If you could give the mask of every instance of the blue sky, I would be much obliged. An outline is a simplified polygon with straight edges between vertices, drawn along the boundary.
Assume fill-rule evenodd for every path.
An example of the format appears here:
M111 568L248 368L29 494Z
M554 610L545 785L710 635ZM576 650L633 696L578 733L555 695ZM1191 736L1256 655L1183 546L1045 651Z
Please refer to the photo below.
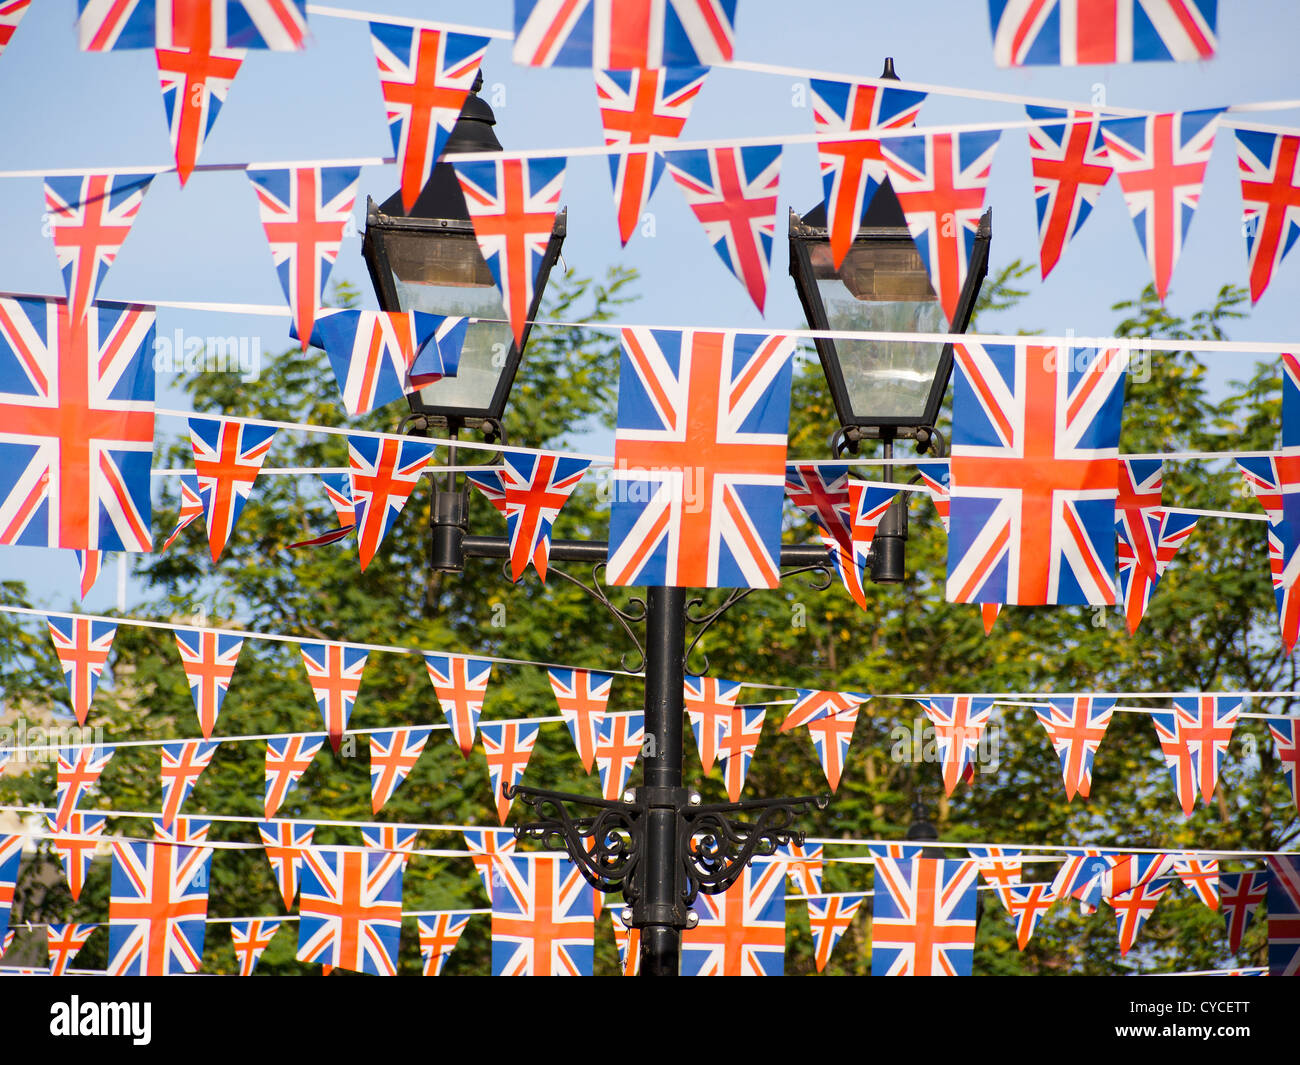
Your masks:
M888 54L902 77L916 81L1129 107L1177 110L1300 97L1293 45L1300 37L1300 6L1289 0L1220 3L1219 54L1209 62L999 71L992 62L986 5L976 0L791 4L786 0L739 0L737 58L842 75L877 76ZM0 61L0 170L169 164L171 151L151 52L78 53L74 34L75 0L36 0ZM616 262L640 271L639 301L628 313L635 321L778 329L805 326L787 267L783 222L789 206L804 212L821 198L814 146L790 145L783 156L778 232L765 317L715 256L669 178L651 200L657 235L619 247L606 159L586 156L569 164L563 201L570 209L564 261L583 274L599 274ZM392 152L365 23L313 16L313 46L299 54L251 53L200 156L206 163L384 156ZM155 180L137 222L99 294L108 299L282 303L248 179L240 172L196 173L183 190L172 173ZM1104 335L1116 324L1111 304L1136 295L1149 280L1148 268L1115 182L1046 283L1030 276L1031 296L1013 311L982 323L988 329ZM506 41L493 41L483 64L487 95L498 117L498 137L508 149L598 144L601 134L590 71L515 67ZM1222 128L1167 305L1178 314L1206 306L1223 283L1247 281L1233 135ZM717 69L710 73L686 127L687 138L811 133L812 116L799 78ZM0 292L62 293L54 252L42 227L41 178L6 178L0 202ZM1029 162L1023 130L1007 130L995 155L988 200L995 210L991 265L1038 260ZM76 601L71 552L0 549L0 576L27 576L47 606L62 608ZM160 333L259 336L269 357L287 345L287 320L161 310ZM1300 284L1300 253L1285 262L1250 319L1233 327L1237 339L1282 340L1295 335L1292 310ZM414 0L365 0L367 10L506 29L512 24L510 0L419 3ZM919 124L1024 119L1018 105L931 96ZM345 240L333 277L353 282L374 306L357 236ZM397 187L392 166L363 169L356 219L362 228L366 194L380 201ZM1245 355L1216 355L1214 380L1249 373ZM86 605L92 610L113 605L116 581L106 575ZM1253 122L1300 127L1300 110L1248 116ZM175 381L160 380L160 403L176 405ZM159 433L174 434L179 424L160 419Z

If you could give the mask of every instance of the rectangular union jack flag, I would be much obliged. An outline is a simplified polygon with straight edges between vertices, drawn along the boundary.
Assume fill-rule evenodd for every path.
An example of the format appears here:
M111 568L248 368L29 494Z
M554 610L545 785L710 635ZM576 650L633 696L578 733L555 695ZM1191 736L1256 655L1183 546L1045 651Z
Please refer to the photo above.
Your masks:
M65 830L79 802L96 784L100 776L115 752L115 748L111 746L58 748L56 771L56 811L54 816L56 827L61 831Z
M276 430L231 419L193 416L188 421L200 494L203 503L212 559L216 563L227 544L273 441Z
M107 662L118 626L114 623L78 617L48 617L47 623L55 651L64 673L64 681L67 686L69 703L79 725L84 726L94 694Z
M926 93L851 82L810 79L812 109L818 135L826 138L817 143L822 178L827 229L833 266L838 270L857 233L861 219L888 173L877 139L836 140L834 136L878 129L906 129L914 126Z
M875 864L875 888L872 922L872 976L970 976L976 930L977 890L977 864L973 861L950 861L920 858L909 861L877 857Z
M734 25L737 0L659 0L654 4L627 3L622 0L517 0L514 11L514 63L533 66L589 66L605 70L701 67L730 61L734 51Z
M305 48L308 34L305 0L78 0L78 32L80 48L87 51L162 48L188 41L197 35L223 47L296 52Z
M480 473L472 471L467 477L506 517L509 542L512 581L518 582L531 561L542 581L546 578L552 527L560 511L591 465L589 460L549 453L516 453L506 452L500 467Z
M608 801L616 801L620 798L644 744L644 713L638 712L608 714L601 723L595 753L595 761L601 784L603 797Z
M589 775L593 768L597 740L612 688L612 674L586 670L553 668L548 670L548 676L561 714L567 726L585 770Z
M311 846L315 829L315 825L284 821L268 821L259 824L258 829L266 854L282 896L286 909L292 909L298 889L303 851Z
M1221 873L1219 879L1220 907L1226 923L1229 950L1235 954L1240 951L1242 938L1248 924L1267 894L1268 872Z
M252 976L260 958L283 922L279 919L244 919L231 922L231 932L232 944L239 967L239 976Z
M867 896L859 894L838 894L807 899L809 925L813 936L815 964L818 972L823 972L838 942L851 923Z
M488 771L490 787L500 823L504 825L513 802L504 796L504 789L518 784L522 778L540 730L540 724L523 722L482 724L480 730Z
M1047 732L1059 759L1067 798L1070 802L1076 794L1088 799L1090 793L1093 766L1097 750L1109 724L1115 703L1114 699L1081 696L1050 698L1047 706L1035 706L1035 714Z
M1076 235L1091 212L1112 174L1100 126L1100 116L1093 112L1030 106L1026 108L1031 123L1028 133L1038 225L1041 273L1044 280L1058 263L1069 241Z
M0 56L9 44L16 29L30 5L31 0L0 0Z
M1118 492L1118 444L1127 354L1119 349L1061 349L1024 342L1013 344L955 344L957 372L954 384L947 597L950 602L1042 604L1077 603L1108 605L1114 602L1115 502Z
M197 972L201 968L207 914L212 850L168 844L117 841L113 845L113 862L109 908L109 974L156 976Z
M681 976L783 976L784 970L786 930L785 899L785 865L782 861L757 859L747 865L741 878L726 892L714 895L699 894L693 906L699 923L682 933L681 956Z
M1243 709L1243 698L1239 696L1193 696L1174 698L1172 710L1152 710L1152 719L1184 814L1190 816L1194 809L1197 791L1201 794L1204 804L1209 805L1216 786L1218 774L1225 758L1235 724Z
M576 866L565 856L514 855L497 858L492 895L492 976L591 976L593 971L595 922L593 914L593 890Z
M1163 302L1196 208L1213 145L1216 123L1222 108L1207 109L1127 119L1111 119L1101 123L1109 161L1118 176L1125 200L1152 272L1157 293Z
M303 642L299 645L304 664L332 749L338 752L356 700L369 652L363 648L343 643Z
M65 832L60 832L54 818L47 816L46 821L49 831L53 834L50 838L51 847L59 855L73 901L78 900L106 825L106 816L74 812L68 819Z
M1040 65L1067 66L1151 61L1188 61L1210 59L1216 51L1217 0L988 0L996 65L1003 67Z
M170 827L203 771L210 763L219 746L219 742L189 740L161 745L162 824L165 829Z
M1252 303L1258 302L1276 270L1300 234L1300 136L1241 129L1237 129L1238 162L1244 210L1243 229L1247 245Z
M813 518L815 525L823 532L830 535L846 549L850 546L850 530L849 467L844 464L801 463L786 465L785 492L791 503Z
M420 28L373 21L369 25L372 47L378 64L379 78L400 178L400 188L404 210L409 213L425 187L477 76L489 39L430 28Z
M1283 407L1284 451L1269 457L1238 457L1237 463L1247 484L1253 490L1268 519L1267 539L1270 569L1283 644L1289 656L1300 633L1300 589L1296 586L1300 573L1300 469L1295 461L1300 450L1285 441L1289 423L1287 416L1288 372L1284 377L1284 402Z
M377 814L398 787L406 778L421 754L432 731L430 727L379 730L371 732L369 738L372 813Z
M973 779L975 751L992 712L994 701L991 697L960 696L936 697L921 700L927 715L934 727L938 752L943 766L943 780L946 794L951 795L959 780Z
M311 734L268 739L265 763L265 784L264 811L267 819L272 818L290 792L296 788L301 777L310 766L312 760L323 744L326 737L322 734Z
M356 514L359 562L362 572L369 565L404 507L434 453L435 445L421 440L389 437L371 437L351 436L349 440L350 487Z
M297 959L375 975L395 976L401 929L404 863L385 853L357 850L311 848L303 852Z
M187 629L175 629L174 633L181 659L196 709L200 729L205 740L210 738L232 678L244 642L242 637L211 630Z
M472 915L464 912L445 912L426 917L420 917L417 922L420 950L424 963L423 976L440 976L443 968L457 945Z
M780 335L624 329L621 364L608 572L611 583L703 587L776 587L779 582L779 559L793 342Z
M458 655L425 654L425 663L443 714L450 728L451 737L466 758L470 755L492 671L492 661Z
M73 322L65 300L0 298L0 544L103 550L151 550L149 475L153 452L154 400L153 344L155 315L151 307L104 302L94 303L80 327Z
M1274 855L1268 859L1268 887L1267 891L1269 976L1300 976L1300 857Z

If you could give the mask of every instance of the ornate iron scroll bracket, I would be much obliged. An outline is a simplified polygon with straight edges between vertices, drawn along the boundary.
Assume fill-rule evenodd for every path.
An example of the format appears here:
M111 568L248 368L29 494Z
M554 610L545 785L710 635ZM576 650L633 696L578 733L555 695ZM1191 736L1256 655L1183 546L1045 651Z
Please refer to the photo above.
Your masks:
M644 644L632 626L646 622L648 611L646 600L639 596L630 596L627 608L622 608L613 603L605 591L606 586L603 577L606 567L604 561L592 566L592 580L590 585L552 564L548 566L548 573L553 573L579 588L586 594L603 606L618 623L634 646L640 660L632 666L628 664L626 652L620 657L622 668L630 672L638 672L645 667L646 657Z

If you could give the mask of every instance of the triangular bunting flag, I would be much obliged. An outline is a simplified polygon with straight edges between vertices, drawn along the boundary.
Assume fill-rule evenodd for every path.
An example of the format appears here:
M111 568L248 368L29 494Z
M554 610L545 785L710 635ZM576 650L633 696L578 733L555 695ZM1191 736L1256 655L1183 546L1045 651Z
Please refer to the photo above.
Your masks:
M593 768L597 740L612 688L612 674L578 669L548 668L549 679L561 714L567 726L585 770L589 775Z
M725 720L723 733L719 741L718 756L721 763L724 780L730 802L738 803L752 758L760 739L766 708L738 706L733 709ZM827 732L813 732L813 739L829 776L834 769L838 783L838 771L842 763L843 751L847 749L847 740L827 742ZM808 726L810 730L830 719L821 719ZM830 746L834 749L827 755L822 746ZM818 745L819 734L824 744Z
M74 812L68 818L64 832L60 833L54 817L46 817L49 830L55 834L50 837L51 847L59 854L73 901L78 900L105 828L106 816Z
M360 569L365 570L407 502L434 453L435 445L422 440L351 436L349 441L350 488L356 515Z
M1196 794L1199 790L1205 805L1209 804L1217 783L1217 776L1228 748L1235 723L1243 710L1243 699L1238 696L1195 696L1175 698L1173 710L1152 710L1152 719L1184 814L1190 817L1195 807Z
M210 630L188 629L175 629L174 633L181 659L196 709L200 729L205 740L210 738L232 678L244 642L242 637Z
M1241 178L1243 206L1243 231L1247 244L1252 303L1258 302L1277 269L1300 235L1300 136L1236 128L1239 173Z
M491 661L458 655L424 654L425 663L443 714L450 728L452 740L460 749L464 757L468 758L473 747L475 734L485 699L485 695L492 671Z
M161 748L162 822L164 828L170 828L181 806L192 790L202 772L209 764L220 743L195 740L188 741L163 744Z
M832 793L837 791L860 708L853 708L826 714L808 722L807 727Z
M500 823L504 825L510 811L511 801L504 796L504 789L518 784L526 768L541 726L524 722L482 724L480 729L488 770L491 791Z
M219 559L231 535L271 446L276 430L223 418L193 416L188 421L195 460L198 484L208 531L211 555L214 562Z
M696 741L703 769L706 774L711 771L718 754L720 742L728 720L735 709L736 700L742 685L738 682L716 678L686 674L684 681L684 704Z
M97 782L107 764L115 752L115 748L111 746L83 746L75 748L59 748L57 752L56 785L57 798L54 822L57 830L64 831L79 802Z
M244 919L231 922L231 936L240 976L252 976L258 962L282 923L280 919Z
M170 826L166 826L160 817L153 820L155 841L177 843L195 846L205 843L213 822L203 818L184 816L177 816Z
M992 846L972 846L968 848L969 856L977 862L981 879L986 883L996 888L1020 884L1023 868L1022 850L1015 848Z
M824 847L820 844L797 844L793 842L777 849L776 855L785 862L786 875L799 889L800 893L807 896L820 895L822 891L822 879L824 864Z
M954 696L921 700L927 715L934 726L938 751L943 765L943 781L946 794L951 795L958 781L968 777L973 768L976 748L992 713L993 699L984 697Z
M115 623L78 617L49 617L47 621L56 654L62 666L69 695L69 704L79 725L84 727L94 694L107 662L117 628Z
M1219 867L1217 859L1200 858L1193 854L1177 856L1174 866L1174 873L1178 878L1201 902L1212 910L1219 909Z
M859 573L866 573L872 543L881 522L898 494L898 490L851 479L848 486L850 499L849 516L851 545L855 563Z
M273 817L289 793L296 788L300 779L327 738L322 734L311 735L274 738L268 741L266 754L264 812L268 820Z
M411 771L423 750L433 729L426 727L380 730L371 732L369 737L370 747L370 770L372 813L377 814Z
M1015 919L1018 948L1023 951L1041 919L1058 899L1048 884L1036 883L1032 884L1015 884L997 888L996 894L1009 914Z
M0 4L0 54L1 56L9 44L16 29L30 5L31 0L3 0Z
M814 956L817 972L823 972L835 947L867 897L864 893L824 896L807 900L809 922L814 942Z
M351 493L351 482L347 473L321 474L321 480L336 517L338 527L318 536L290 544L290 548L322 546L338 542L346 538L354 532L356 523L356 515Z
M1291 654L1300 631L1300 594L1297 590L1297 579L1300 575L1300 480L1291 469L1289 460L1300 441L1287 439L1293 420L1292 410L1296 405L1289 401L1295 392L1292 376L1297 372L1295 355L1285 355L1283 361L1283 451L1270 457L1238 457L1237 463L1247 484L1255 494L1268 519L1268 543L1270 570L1283 642L1287 654Z
M601 782L603 797L608 801L616 801L620 799L644 743L644 714L640 712L608 714L602 722L597 742L595 759Z
M851 542L846 544L830 533L822 532L820 537L830 556L833 568L853 600L862 610L867 610L863 568L854 552Z
M424 962L423 976L437 976L441 974L446 962L454 950L472 915L464 912L447 912L419 918L417 922L421 956Z
M177 523L174 529L162 546L161 551L167 550L175 541L183 530L204 513L204 508L200 493L197 475L185 474L179 478L181 495Z
M1133 945L1137 936L1162 896L1174 882L1172 878L1165 877L1139 885L1124 893L1106 897L1105 901L1115 909L1121 955L1126 955Z
M302 642L299 646L306 671L333 751L338 752L356 700L369 652L363 648L342 643Z
M418 842L419 830L398 825L383 825L376 824L361 827L362 842L365 847L386 852L392 855L400 856L403 865L408 864Z
M51 976L60 976L65 974L72 959L84 946L99 925L95 924L60 924L47 924L47 941L50 966L49 970Z
M1067 801L1072 800L1076 793L1087 799L1090 794L1093 766L1097 750L1111 719L1115 700L1088 696L1051 698L1047 707L1035 706L1035 712L1039 721L1046 730L1060 761Z
M1035 106L1027 106L1026 111L1031 122L1028 135L1038 222L1041 274L1044 280L1059 261L1068 243L1078 232L1096 204L1112 173L1097 113Z
M868 700L869 696L854 692L847 692L801 689L796 689L796 700L781 726L779 732L786 732L821 718L851 710L855 711Z
M27 838L23 835L0 836L0 942L4 942L9 934L8 928L24 843ZM6 941L5 950L9 949Z
M292 909L298 889L302 852L311 846L315 829L314 825L280 821L267 821L259 824L258 828L266 854L282 896L286 911Z
M785 493L792 503L811 517L822 532L830 535L846 549L850 546L849 524L850 512L848 466L840 464L800 463L787 465L785 471Z
M463 830L464 837L475 867L480 876L489 901L493 896L494 869L499 860L515 853L517 840L512 830L504 829L485 828Z
M619 955L621 973L625 976L636 976L640 974L640 929L631 927L624 922L618 909L611 907L609 911L617 950Z

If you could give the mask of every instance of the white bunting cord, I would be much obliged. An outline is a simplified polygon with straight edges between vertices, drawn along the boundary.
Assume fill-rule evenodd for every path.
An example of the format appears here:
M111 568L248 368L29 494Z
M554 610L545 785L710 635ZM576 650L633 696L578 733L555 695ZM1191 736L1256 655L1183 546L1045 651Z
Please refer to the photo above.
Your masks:
M1114 705L1110 710L1118 712L1150 715L1156 713L1175 713L1177 708L1171 707L1152 708L1146 707L1133 707ZM996 699L993 705L1012 707L1042 709L1050 709L1052 704L1044 701L1036 702ZM1265 714L1257 713L1243 712L1236 715L1240 718L1264 720L1300 720L1300 715Z
M504 40L514 40L513 31L486 27L463 25L436 20L419 19L308 3L306 9L308 15L313 15L348 20L368 22L378 22L418 28L427 28Z

